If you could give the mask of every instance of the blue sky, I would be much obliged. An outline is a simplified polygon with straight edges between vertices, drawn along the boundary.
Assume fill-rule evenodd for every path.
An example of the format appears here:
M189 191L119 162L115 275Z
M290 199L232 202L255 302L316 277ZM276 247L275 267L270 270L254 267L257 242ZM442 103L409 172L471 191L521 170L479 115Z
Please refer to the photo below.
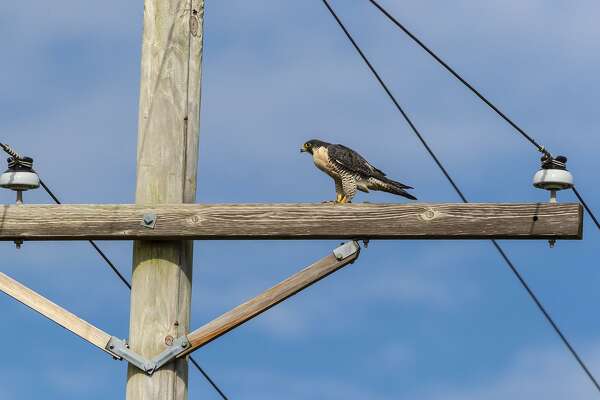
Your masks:
M597 394L488 242L430 241L378 241L363 252L358 262L197 352L195 356L232 399L478 399L589 399ZM332 184L298 149L305 140L316 137L355 148L392 177L413 186L421 202L453 202L459 200L352 49L320 1L207 0L198 195L198 202L316 202L333 197ZM52 5L26 0L0 3L1 54L0 139L33 158L42 176L66 203L130 203L134 201L139 69L143 2L57 0ZM600 140L598 134L599 3L592 1L406 1L381 3L550 150L569 156L569 167L588 202L600 212L600 194L594 174ZM533 149L372 8L366 0L337 0L332 3L471 201L547 201L547 194L530 186L540 158ZM123 397L126 367L5 296L0 296L0 339L5 345L0 371L0 399L102 399ZM112 334L127 337L130 295L85 242L36 243L17 251L12 243L0 243L1 270ZM600 323L592 316L599 301L598 232L587 220L584 241L559 242L553 250L543 241L503 242L506 250L596 374L600 376ZM192 325L197 327L328 253L337 241L294 242L231 242L196 242ZM125 274L131 274L131 243L104 241L101 245ZM197 371L190 370L190 399L218 399ZM356 201L403 202L388 194L360 195ZM49 203L42 190L25 194L29 203ZM13 193L0 191L0 202L13 203ZM563 193L558 200L573 201L573 194Z

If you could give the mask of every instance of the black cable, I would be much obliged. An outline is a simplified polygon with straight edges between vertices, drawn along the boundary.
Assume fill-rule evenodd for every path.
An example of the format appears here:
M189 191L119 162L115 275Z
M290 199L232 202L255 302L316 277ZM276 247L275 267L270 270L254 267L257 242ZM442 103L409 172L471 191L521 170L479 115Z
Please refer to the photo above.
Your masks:
M570 352L592 382L598 391L600 391L600 386L591 372L567 339L553 319L548 313L542 304L508 257L504 251L494 239L492 242L507 264L533 300L538 308L543 314L547 320L552 326L555 331L559 336Z
M327 0L322 1L361 57L383 88L396 107L400 112L415 134L419 139L464 203L468 203L467 199L430 148L416 127L402 108L378 73L364 54L333 9L332 9ZM518 280L534 302L545 318L584 371L600 393L600 386L592 374L556 323L533 291L529 286L508 257L500 245L493 239L492 243Z
M20 155L13 149L8 145L3 143L0 143L0 148L1 148L8 154L13 158L17 160L22 159L22 156Z
M105 254L96 244L93 240L88 241L96 251L105 261L108 265L123 283L131 290L131 285L117 268L110 260ZM57 204L62 204L60 200L54 194L44 182L41 178L39 183L55 202Z
M545 148L538 143L513 121L497 107L443 60L432 50L419 39L383 7L375 0L367 0L370 2L395 25L400 29L432 57L443 67L488 106L494 111L512 127L523 136L541 152L549 156L551 155ZM576 195L598 228L600 230L600 224L597 219L580 194L573 188Z
M387 86L366 56L357 44L337 15L326 0L322 0L323 2L353 45L354 47L373 74L394 104L398 110L403 116L410 126L411 128L440 169L464 202L468 202L465 197L454 181L448 173L445 168L431 149L428 144L413 124L411 120L397 101Z
M530 136L519 126L483 95L465 79L443 60L432 50L410 31L383 7L375 0L367 0L370 2L395 25L400 29L424 50L432 57L443 67L481 100L494 111L512 127L524 137L540 151L547 155L551 154ZM576 195L598 228L600 230L600 224L597 219L580 194L573 188Z
M575 187L571 187L576 196L582 204L594 222L598 229L600 229L600 224L592 211L588 206L584 200Z
M197 362L190 356L190 360L196 367L200 372L212 386L219 394L224 400L229 400L226 396L222 391L213 381L205 372Z
M126 286L131 290L131 285L118 269L110 260L100 248L96 245L94 241L90 240L88 241L94 248L98 253L106 262L113 271ZM219 394L224 400L228 400L228 399L223 392L215 383L196 361L196 360L189 356L190 361L195 365L198 370L205 378L209 383ZM60 200L56 196L43 181L44 180L40 179L40 184L44 189L57 204L61 204Z
M548 151L521 128L484 96L443 60L402 24L375 0L368 0L386 16L391 21L414 41L424 50L429 54L443 67L464 85L509 124L527 140L541 152L549 155Z
M375 0L367 0L370 2L393 23L406 34L416 43L439 63L443 67L473 93L494 111L518 132L523 136L541 152L549 156L551 155L545 148L538 143L513 121L489 100L476 89L426 45ZM576 195L598 228L600 230L600 224L597 219L580 194L573 188Z

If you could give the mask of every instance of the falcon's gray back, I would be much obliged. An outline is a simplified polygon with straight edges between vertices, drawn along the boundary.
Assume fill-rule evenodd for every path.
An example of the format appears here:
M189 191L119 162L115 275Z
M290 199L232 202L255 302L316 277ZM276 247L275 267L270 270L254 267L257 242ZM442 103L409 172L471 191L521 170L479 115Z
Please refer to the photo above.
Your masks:
M343 167L364 177L374 177L381 178L385 176L386 174L372 165L357 152L347 147L340 144L332 144L327 147L329 158L330 156L331 161L339 164Z

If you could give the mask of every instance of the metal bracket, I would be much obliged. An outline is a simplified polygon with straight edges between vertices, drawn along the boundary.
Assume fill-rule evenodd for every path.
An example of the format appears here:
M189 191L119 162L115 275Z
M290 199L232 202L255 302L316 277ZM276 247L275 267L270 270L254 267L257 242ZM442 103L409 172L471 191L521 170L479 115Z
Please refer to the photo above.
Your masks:
M148 214L144 214L141 224L143 226L147 228L154 229L156 222L157 218L156 214L152 213L146 213Z
M171 346L170 346L161 353L152 359L150 363L153 365L153 372L146 371L150 374L157 370L175 358L181 353L188 347L190 346L187 336L184 335L176 339Z
M186 336L185 335L175 340L172 345L151 360L145 358L132 351L126 341L113 337L112 336L106 347L107 351L112 354L115 359L127 361L149 375L151 375L157 370L175 358L187 348L190 344Z
M156 371L182 354L186 352L191 345L186 334L175 340L161 353L149 360L131 351L126 341L125 341L112 336L105 349L117 359L124 359L149 375L151 375ZM357 241L351 241L341 245L332 251L338 262L342 262L348 258L359 253L361 248ZM144 225L147 223L145 219Z
M333 252L337 260L340 261L360 251L360 245L355 241L351 241L346 243L345 243L333 250Z
M115 358L120 360L124 359L141 370L151 375L156 369L152 363L143 357L132 351L126 341L120 339L113 336L110 340L105 349L110 352Z

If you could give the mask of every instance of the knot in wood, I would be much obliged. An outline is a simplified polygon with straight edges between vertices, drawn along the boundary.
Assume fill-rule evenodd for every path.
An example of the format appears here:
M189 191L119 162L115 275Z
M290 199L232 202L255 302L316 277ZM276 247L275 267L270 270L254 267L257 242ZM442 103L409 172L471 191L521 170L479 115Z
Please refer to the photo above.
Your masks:
M169 335L165 337L165 344L168 346L172 346L174 341L174 338L170 335Z
M424 213L419 214L419 218L425 221L430 221L436 218L440 215L439 211L437 211L431 208L430 208L423 212Z
M198 36L199 26L200 24L199 19L197 15L197 11L193 9L193 15L190 16L190 32L192 36L196 37Z

